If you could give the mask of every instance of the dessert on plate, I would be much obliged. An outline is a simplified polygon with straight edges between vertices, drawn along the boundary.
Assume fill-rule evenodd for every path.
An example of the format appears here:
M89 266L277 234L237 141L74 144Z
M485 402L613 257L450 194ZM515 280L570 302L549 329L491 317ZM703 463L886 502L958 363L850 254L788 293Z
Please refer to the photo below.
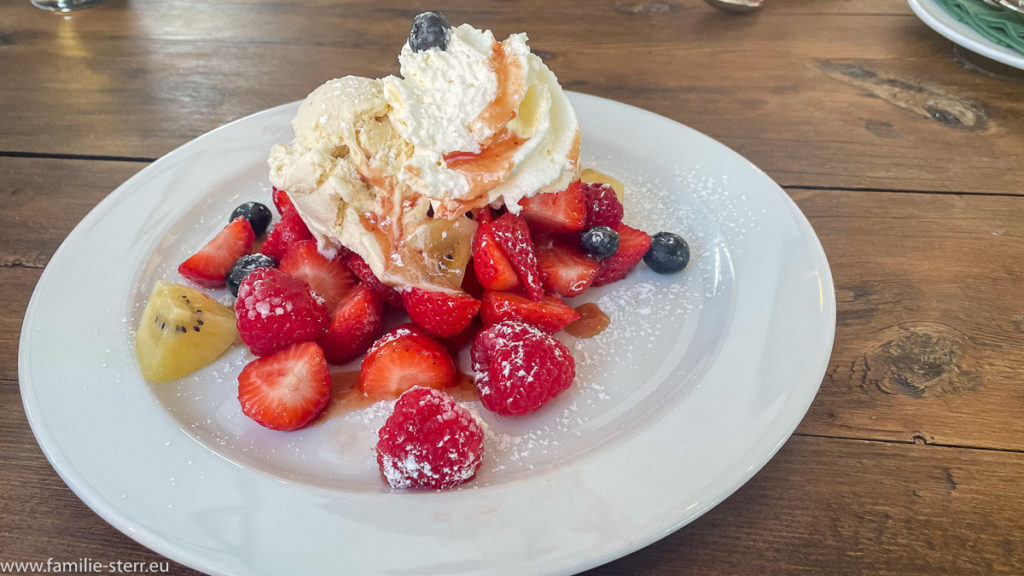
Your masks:
M255 357L237 376L240 411L268 429L297 430L316 420L333 398L332 366L360 360L357 388L362 397L393 402L393 412L380 430L376 453L382 477L393 487L451 488L473 478L481 464L484 430L465 403L445 392L468 378L481 407L506 418L535 413L574 384L575 362L567 347L554 335L564 330L580 338L598 334L608 323L594 307L575 309L564 300L623 278L643 260L654 272L669 273L684 269L690 257L688 244L673 233L648 234L623 223L622 186L616 179L580 167L580 132L575 111L552 71L530 49L524 33L501 40L468 24L452 27L439 12L417 15L399 57L402 75L376 79L349 76L328 81L303 100L293 121L294 140L273 146L268 159L277 223L268 207L255 201L238 206L223 229L178 267L179 274L195 287L162 283L155 287L137 333L137 352L147 380L170 381L212 362L238 336ZM225 288L234 294L234 327L223 320L232 314L200 291ZM452 356L468 346L473 374L460 378Z

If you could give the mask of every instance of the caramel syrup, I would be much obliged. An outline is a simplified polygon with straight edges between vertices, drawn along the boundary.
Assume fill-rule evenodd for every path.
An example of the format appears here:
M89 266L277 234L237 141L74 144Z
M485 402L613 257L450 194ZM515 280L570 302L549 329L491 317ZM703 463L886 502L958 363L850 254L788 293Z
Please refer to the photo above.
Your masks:
M335 372L331 374L332 385L331 398L323 418L341 417L349 413L364 409L379 401L392 399L388 397L377 397L364 395L358 384L360 370L353 371ZM457 372L455 384L443 390L458 402L471 402L479 399L478 393L473 376Z
M606 329L610 323L610 319L595 303L586 303L576 308L580 318L565 328L569 334L579 338L589 338L597 335Z

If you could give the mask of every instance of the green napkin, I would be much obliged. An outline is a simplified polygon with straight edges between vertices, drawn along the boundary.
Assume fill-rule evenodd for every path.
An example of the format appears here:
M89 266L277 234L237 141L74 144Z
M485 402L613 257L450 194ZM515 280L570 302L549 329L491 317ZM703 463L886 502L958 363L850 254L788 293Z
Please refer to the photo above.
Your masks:
M959 21L968 25L987 39L1000 45L1008 47L1024 54L1024 15L1009 9L989 5L982 0L934 0Z

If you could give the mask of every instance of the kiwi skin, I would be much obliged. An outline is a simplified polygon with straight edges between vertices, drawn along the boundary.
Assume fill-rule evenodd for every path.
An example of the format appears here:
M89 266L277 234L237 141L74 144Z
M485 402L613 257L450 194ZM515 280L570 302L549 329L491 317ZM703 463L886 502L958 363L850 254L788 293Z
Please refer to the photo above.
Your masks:
M211 363L230 347L237 337L234 312L197 289L165 281L156 281L142 315L136 335L136 353L143 376L150 382L167 382L187 375Z

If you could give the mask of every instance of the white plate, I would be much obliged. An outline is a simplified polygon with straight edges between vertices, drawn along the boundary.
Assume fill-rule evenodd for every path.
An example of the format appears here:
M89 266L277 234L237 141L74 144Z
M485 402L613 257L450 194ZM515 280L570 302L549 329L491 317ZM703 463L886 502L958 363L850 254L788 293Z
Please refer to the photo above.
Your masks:
M954 43L976 53L1009 66L1024 70L1024 55L1010 48L994 43L983 36L966 24L958 21L941 6L932 0L907 0L908 4L916 15L929 27Z
M582 300L596 300L612 318L611 328L593 340L566 339L579 363L576 385L549 406L525 419L497 419L472 406L488 422L487 458L477 478L461 489L445 492L394 492L385 487L373 464L373 437L383 417L381 407L329 416L307 430L286 434L262 429L239 413L234 379L248 355L240 346L195 376L167 385L147 385L135 365L130 334L154 279L177 279L176 264L220 228L234 205L254 197L269 201L265 158L272 143L289 140L295 102L226 125L170 153L124 183L82 220L53 257L37 286L24 321L19 362L22 395L30 424L45 454L71 489L104 519L138 542L186 565L214 574L565 574L598 565L642 547L691 522L737 489L769 460L794 430L816 393L830 356L835 324L833 284L825 255L811 227L785 193L760 170L722 145L682 125L643 110L591 96L572 94L584 135L584 163L621 177L627 185L626 222L650 231L671 230L683 233L694 247L692 265L680 275L658 276L641 265L626 281L589 291Z

